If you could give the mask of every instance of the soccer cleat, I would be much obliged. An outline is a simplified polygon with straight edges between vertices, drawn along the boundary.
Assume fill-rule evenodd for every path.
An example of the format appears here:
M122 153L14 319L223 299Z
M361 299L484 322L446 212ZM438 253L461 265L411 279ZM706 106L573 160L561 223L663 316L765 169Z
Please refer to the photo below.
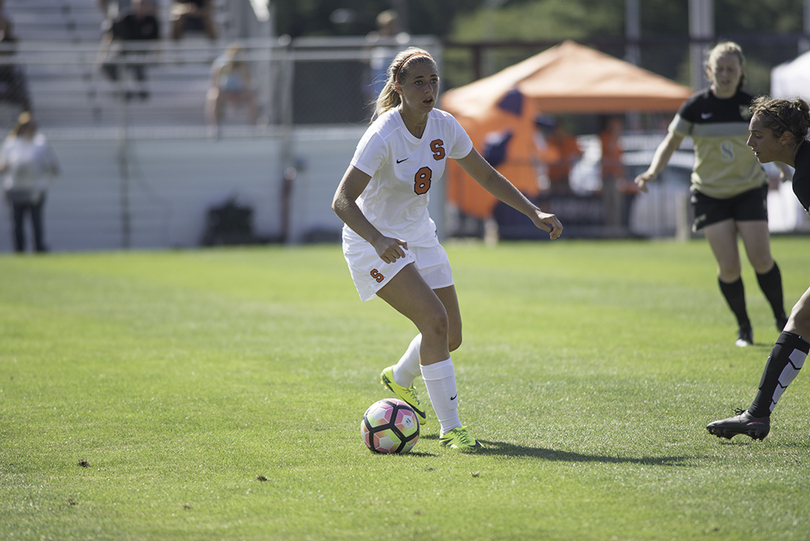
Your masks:
M736 410L739 412L736 416L729 418L712 422L706 427L710 434L720 437L730 439L739 434L747 435L756 440L762 440L769 434L770 428L770 421L769 417L763 417L759 418L751 416L748 411Z
M424 424L427 419L425 411L422 407L413 384L409 387L404 387L396 383L393 376L393 366L390 366L381 372L381 382L385 387L395 394L395 396L409 404L414 410L419 418L420 424Z
M738 331L738 336L735 345L738 347L745 347L750 346L754 344L753 339L753 332L751 327L741 327Z
M447 433L440 436L440 442L443 446L461 451L473 451L482 448L481 444L474 439L467 431L466 427L458 427L451 430Z

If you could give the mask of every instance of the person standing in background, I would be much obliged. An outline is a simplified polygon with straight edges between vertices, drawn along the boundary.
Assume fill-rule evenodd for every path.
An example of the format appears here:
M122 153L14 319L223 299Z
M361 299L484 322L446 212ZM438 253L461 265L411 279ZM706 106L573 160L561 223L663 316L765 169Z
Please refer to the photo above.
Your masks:
M557 119L548 119L547 123L549 132L546 136L547 170L551 195L567 195L572 193L570 182L570 175L573 167L583 154L574 135L570 134Z
M635 184L627 180L623 157L624 152L621 142L621 137L624 130L624 119L620 116L608 116L603 121L603 127L599 134L601 147L601 168L602 193L605 209L606 225L616 227L626 226L629 221L629 210L631 198L639 192Z
M25 237L24 222L26 214L30 216L34 238L34 249L38 252L46 252L47 248L44 239L43 210L50 179L58 175L59 170L55 155L43 134L38 132L36 124L28 111L18 116L17 122L0 149L0 172L5 174L3 185L5 196L12 210L14 246L17 253L25 252Z

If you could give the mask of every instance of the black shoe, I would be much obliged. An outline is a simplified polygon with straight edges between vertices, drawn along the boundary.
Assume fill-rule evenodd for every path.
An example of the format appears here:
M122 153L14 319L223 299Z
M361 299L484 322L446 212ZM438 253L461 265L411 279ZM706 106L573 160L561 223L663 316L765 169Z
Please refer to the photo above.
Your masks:
M745 347L750 346L754 344L753 339L753 332L751 327L741 327L738 331L738 336L735 345L738 347Z
M756 440L762 440L769 434L770 428L770 421L769 417L763 417L759 418L751 416L747 411L743 411L735 416L730 418L712 422L706 427L710 434L720 437L730 439L739 434L747 435Z

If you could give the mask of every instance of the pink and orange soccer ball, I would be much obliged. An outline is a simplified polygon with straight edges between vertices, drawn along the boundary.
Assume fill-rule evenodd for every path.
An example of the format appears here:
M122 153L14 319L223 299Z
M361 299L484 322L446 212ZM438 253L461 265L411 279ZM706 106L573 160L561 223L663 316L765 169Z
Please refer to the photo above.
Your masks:
M411 451L418 441L420 430L419 420L415 412L406 402L396 399L382 399L369 407L363 416L361 424L361 435L365 444L372 452L405 454Z

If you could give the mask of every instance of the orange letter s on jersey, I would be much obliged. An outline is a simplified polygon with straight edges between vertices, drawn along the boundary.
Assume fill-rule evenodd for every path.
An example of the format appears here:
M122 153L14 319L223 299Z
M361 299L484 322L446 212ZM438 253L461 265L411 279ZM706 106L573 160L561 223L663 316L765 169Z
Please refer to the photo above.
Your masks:
M440 139L435 139L430 144L431 151L433 152L433 156L436 161L441 160L445 157L446 153L443 147L444 142Z

